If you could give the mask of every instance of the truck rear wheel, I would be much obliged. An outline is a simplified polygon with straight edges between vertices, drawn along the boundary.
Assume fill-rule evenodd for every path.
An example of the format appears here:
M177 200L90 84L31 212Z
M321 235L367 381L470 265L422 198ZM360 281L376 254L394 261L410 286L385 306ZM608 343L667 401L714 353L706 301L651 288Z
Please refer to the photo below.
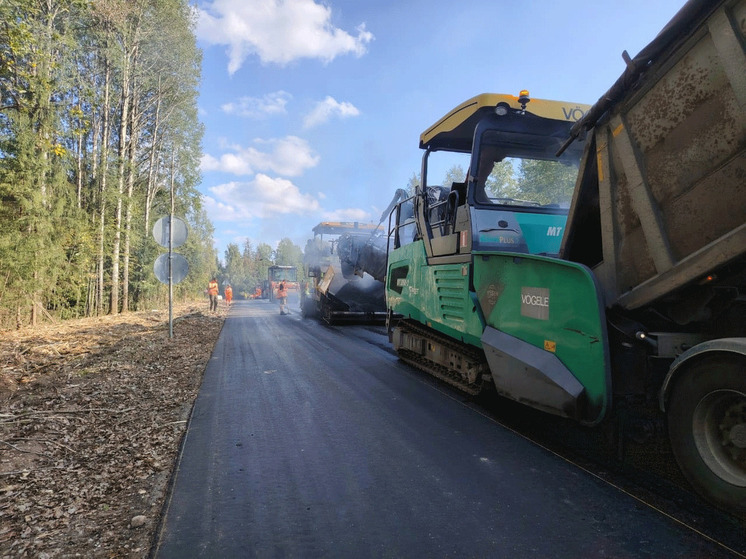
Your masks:
M669 399L668 426L672 449L682 472L698 493L718 506L741 515L746 515L746 361L742 356L722 355L709 356L694 364L678 378Z

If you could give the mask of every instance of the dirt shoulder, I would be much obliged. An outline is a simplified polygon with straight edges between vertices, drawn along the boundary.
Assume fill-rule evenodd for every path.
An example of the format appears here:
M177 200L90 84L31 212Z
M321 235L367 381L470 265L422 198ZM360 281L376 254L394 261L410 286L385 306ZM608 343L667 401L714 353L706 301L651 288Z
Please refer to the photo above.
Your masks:
M223 305L215 314L209 313L207 302L174 305L173 339L168 338L168 309L70 321L0 334L0 557L146 557L149 553L180 442L206 366L227 312Z

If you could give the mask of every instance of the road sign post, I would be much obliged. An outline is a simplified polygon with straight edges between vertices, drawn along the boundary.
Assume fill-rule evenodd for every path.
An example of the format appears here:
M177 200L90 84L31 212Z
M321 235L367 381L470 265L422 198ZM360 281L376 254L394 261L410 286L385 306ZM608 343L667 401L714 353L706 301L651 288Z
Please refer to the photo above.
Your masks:
M171 215L159 219L153 227L153 236L158 244L169 249L167 253L161 254L154 263L154 272L158 280L169 286L169 338L173 338L173 285L182 281L188 273L189 268L187 260L181 255L173 252L173 248L183 245L188 235L188 229L184 221Z

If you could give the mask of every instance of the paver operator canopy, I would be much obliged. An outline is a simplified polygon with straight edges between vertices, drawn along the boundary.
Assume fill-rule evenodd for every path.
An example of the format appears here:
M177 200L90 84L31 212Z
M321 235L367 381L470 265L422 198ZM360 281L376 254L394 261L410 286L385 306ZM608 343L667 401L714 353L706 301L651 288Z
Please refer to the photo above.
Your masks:
M524 90L517 96L487 93L476 96L459 105L420 135L420 147L425 150L422 173L424 185L427 185L427 163L430 152L445 151L472 154L468 175L469 187L460 193L462 203L468 198L469 205L479 207L502 205L568 209L570 204L582 148L580 143L559 158L555 155L566 139L570 125L583 117L589 106L565 102L530 98L528 91Z
M419 145L424 151L421 170L422 184L411 204L422 205L418 210L411 209L412 217L428 215L425 221L418 223L418 234L424 238L428 257L453 253L451 235L460 231L458 253L499 250L537 254L557 254L568 210L571 204L584 144L576 141L558 158L556 153L567 138L572 126L591 106L569 102L530 98L528 91L524 90L517 95L482 93L458 105L421 134ZM438 152L468 156L468 172L464 181L434 187L428 180L429 155ZM395 243L408 242L409 232L401 226ZM403 205L401 213L411 212ZM458 226L453 220L462 220Z
M583 117L589 106L566 102L529 98L529 91L523 90L517 97L505 94L483 93L461 103L420 135L420 149L457 151L467 153L472 151L474 132L478 122L487 114L494 113L501 116L525 112L544 119L575 122ZM565 130L565 136L557 136L562 142L567 138Z

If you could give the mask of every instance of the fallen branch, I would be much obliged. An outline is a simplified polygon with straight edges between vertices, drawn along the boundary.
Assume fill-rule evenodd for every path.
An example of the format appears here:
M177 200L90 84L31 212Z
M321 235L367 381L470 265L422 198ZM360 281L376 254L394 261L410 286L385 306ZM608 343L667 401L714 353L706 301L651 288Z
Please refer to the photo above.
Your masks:
M177 420L179 421L174 421L165 423L157 426L152 426L141 430L136 433L136 435L138 435L144 432L159 429L166 426L178 424L182 424L188 422L185 420Z
M86 408L78 410L34 410L14 415L6 414L2 414L2 417L10 417L11 419L4 421L0 421L0 424L5 423L11 423L19 419L37 416L43 416L53 414L68 414L75 415L96 412L101 412L118 414L125 413L136 410L138 408L133 407L120 410L105 408Z
M65 470L69 470L69 468L62 466L49 466L49 467L19 470L7 472L0 472L0 476L6 476L21 475L25 474L27 475L33 472L39 471L43 471L56 469Z
M49 459L53 459L55 458L47 454L41 453L35 451L27 450L22 449L6 441L0 440L0 443L6 445L19 452L37 455Z
M52 342L54 343L49 343L36 346L28 349L38 350L44 348L49 348L55 352L58 356L62 355L57 349L55 346L60 345L64 346L69 344L65 342Z
M77 454L77 452L71 448L59 442L48 439L43 439L23 438L19 438L14 440L18 441L39 442L51 444L62 448L72 453Z
M35 305L39 306L38 307L45 316L54 324L58 324L58 320L53 317L44 307L40 302L36 302Z

